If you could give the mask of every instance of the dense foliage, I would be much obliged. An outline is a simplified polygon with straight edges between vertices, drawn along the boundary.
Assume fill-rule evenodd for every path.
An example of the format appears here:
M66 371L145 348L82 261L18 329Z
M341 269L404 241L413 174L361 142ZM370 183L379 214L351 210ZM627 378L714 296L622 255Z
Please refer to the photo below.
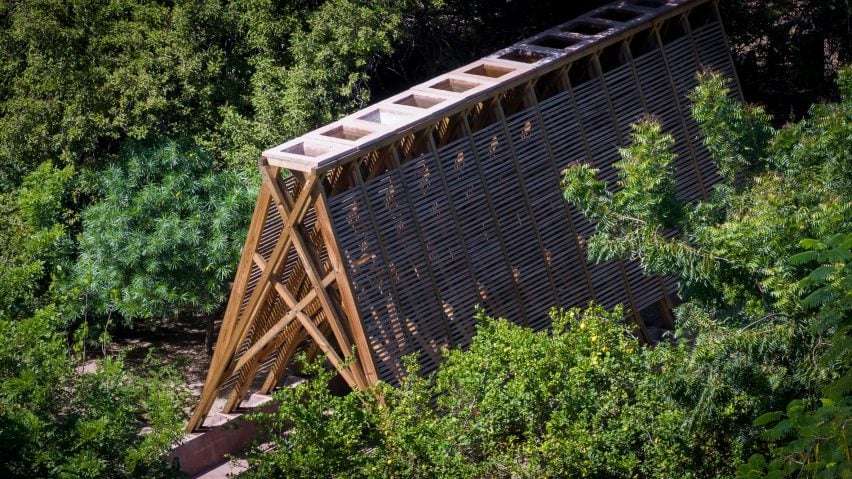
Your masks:
M158 476L168 441L177 433L180 398L171 374L135 374L131 362L107 353L110 332L143 324L154 329L162 319L213 317L222 306L257 190L256 161L262 149L601 4L606 0L517 2L450 0L24 0L0 2L0 333L0 474L12 477ZM654 173L671 169L670 139L652 123L637 125L637 143L626 152L621 194L609 197L604 184L586 190L600 229L589 245L595 258L631 255L652 271L685 273L682 324L702 358L678 345L643 351L622 335L609 313L590 310L586 324L605 329L627 382L590 379L588 390L547 377L514 378L519 388L566 388L560 402L597 394L608 401L612 418L588 404L574 411L565 403L544 404L529 394L505 407L465 386L464 376L497 392L502 370L484 367L481 375L467 365L464 353L452 352L443 385L414 377L398 392L388 391L388 407L354 408L368 397L323 397L351 415L348 425L360 424L367 438L303 430L324 446L301 452L269 470L316 476L354 462L363 475L516 474L632 475L646 458L662 461L658 475L727 475L747 451L757 450L751 419L760 412L780 411L761 420L775 430L796 430L804 442L787 444L779 435L745 473L758 475L792 467L785 457L828 465L823 431L844 431L848 324L848 248L849 94L842 104L816 106L808 119L777 131L769 125L801 114L815 98L830 97L837 66L850 59L849 1L721 1L747 96L769 102L774 122L761 110L721 100L725 86L713 78L698 93L696 114L726 181L712 200L696 206L677 202L670 177ZM517 340L520 354L550 351L572 364L592 361L587 338L569 328L553 339L484 319L478 353ZM293 407L276 427L283 427L296 413L344 431L335 417ZM316 409L325 387L321 379L295 391ZM581 428L587 418L594 429L576 443L557 436L558 428ZM670 383L656 393L642 372L656 364ZM675 451L671 460L657 458L663 446L640 443L638 434L650 434ZM638 410L663 403L674 412L667 420ZM690 408L687 432L668 429ZM457 416L466 403L490 409L487 421L474 409ZM636 451L619 458L603 439ZM575 188L594 183L588 170L574 178ZM371 457L357 454L363 444L381 444ZM658 228L680 227L676 238L658 236ZM93 373L78 367L93 356L100 357ZM623 408L651 422L641 425L620 412ZM661 367L667 353L684 368ZM439 392L448 396L443 406L426 400ZM812 351L825 352L819 361L801 362ZM288 447L296 450L306 444L297 433ZM520 356L500 365L524 369ZM557 314L568 324L580 317L574 312ZM648 399L637 397L634 388L648 388ZM741 389L742 377L752 378L753 388ZM533 428L534 421L552 425L550 431ZM380 456L388 465L370 470ZM565 368L543 361L537 367ZM848 92L852 77L840 79ZM154 432L137 434L146 423Z
M689 205L676 200L672 186L672 138L651 120L635 125L633 146L622 150L618 185L605 185L588 165L574 165L564 175L565 196L598 223L596 232L589 242L589 256L597 260L635 259L650 273L677 275L682 279L684 304L679 309L680 326L691 336L733 337L765 347L780 338L795 337L792 347L782 350L791 366L784 380L801 390L802 399L789 403L786 413L776 412L761 416L756 423L774 425L765 435L776 458L768 462L759 454L740 470L742 477L787 477L804 472L822 477L845 477L852 472L846 428L850 401L849 315L852 305L849 270L852 227L852 67L841 70L838 82L841 98L839 103L815 105L807 118L778 130L771 127L768 116L758 107L742 105L730 99L723 77L708 73L693 94L693 113L701 128L705 142L724 179L708 200ZM811 409L818 397L823 405Z
M116 312L126 319L163 317L189 311L212 312L222 302L245 236L246 217L250 217L256 191L246 176L232 170L210 172L210 158L200 150L175 142L160 145L130 147L122 154L123 161L100 173L99 200L84 210L79 245L80 252L75 269L78 281L85 285L95 311L102 314Z
M258 418L275 433L273 450L255 455L249 477L629 477L731 477L734 460L753 447L759 431L750 422L785 387L764 374L764 367L784 367L780 364L757 364L758 352L745 349L733 342L700 341L693 346L665 344L653 349L642 347L622 322L622 310L608 312L595 305L585 310L553 311L554 326L552 332L535 332L503 320L480 317L475 338L467 351L449 351L435 377L427 379L411 373L399 388L382 388L385 404L377 404L368 393L332 396L325 385L330 375L315 365L316 378L276 394L282 406L278 412ZM709 397L703 391L712 370L715 389Z
M163 459L180 430L182 398L175 378L168 369L152 363L148 375L143 378L127 372L120 357L109 357L88 366L95 370L84 374L75 368L82 353L82 344L73 355L68 349L65 337L59 333L61 318L54 307L45 307L29 318L14 320L0 318L0 334L4 339L0 344L0 455L0 476L11 478L53 477L84 478L155 477L170 474L168 462ZM150 428L143 434L139 433L146 424Z
M71 253L71 240L67 225L70 213L66 208L75 170L71 165L58 170L51 162L45 162L25 177L20 188L0 195L0 260L4 266L0 270L0 317L13 317L30 315L39 307L44 305L44 297L51 284L51 278L64 276L63 269L68 267L68 258Z

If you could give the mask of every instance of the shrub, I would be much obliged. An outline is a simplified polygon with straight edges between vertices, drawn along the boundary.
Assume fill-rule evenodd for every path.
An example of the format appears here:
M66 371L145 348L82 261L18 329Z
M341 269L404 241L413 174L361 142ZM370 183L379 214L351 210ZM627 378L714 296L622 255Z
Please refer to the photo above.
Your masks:
M767 351L752 350L739 341L698 341L694 346L662 344L653 349L644 348L630 333L620 308L610 312L594 305L586 309L553 310L553 330L538 332L504 321L480 316L476 334L468 350L449 350L432 378L421 377L408 360L409 374L399 388L381 387L385 403L379 404L368 393L358 392L342 397L331 395L326 387L331 374L314 365L309 371L315 378L277 393L280 410L256 418L271 434L273 449L252 455L249 477L551 477L673 478L733 477L734 467L755 447L760 429L750 423L755 415L773 405L768 398L782 396L786 386L765 376L773 368L784 368L783 361L757 363Z
M181 435L183 397L171 370L153 365L145 377L128 373L120 356L97 361L94 372L82 374L76 370L77 362L69 353L64 335L60 331L63 323L53 306L38 310L33 317L13 321L0 319L0 334L5 339L0 345L0 457L0 476L12 478L49 477L90 477L94 478L155 477L171 474L166 456L171 444ZM149 432L142 434L142 427L150 426Z
M67 222L69 214L66 204L74 181L75 171L73 167L55 168L51 162L44 162L23 179L21 187L8 193L0 194L0 318L27 317L46 302L46 295L53 277L64 276L73 250Z
M84 211L76 276L87 292L96 311L103 314L115 311L128 320L198 312L211 313L223 302L245 235L256 191L255 180L233 171L214 172L209 159L202 151L185 143L168 142L152 146L137 145L126 150L123 155L124 160L103 172L101 176L102 198Z

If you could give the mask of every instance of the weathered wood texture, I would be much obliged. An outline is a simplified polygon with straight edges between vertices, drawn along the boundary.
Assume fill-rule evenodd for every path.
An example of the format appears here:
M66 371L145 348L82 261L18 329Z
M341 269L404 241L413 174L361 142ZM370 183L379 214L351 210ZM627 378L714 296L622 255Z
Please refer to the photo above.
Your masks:
M609 17L602 35L589 25L573 23L554 39L551 33L520 44L546 50L584 36L597 36L591 47L517 79L488 86L487 95L475 95L438 115L355 149L357 154L338 155L326 168L312 167L283 176L275 161L264 159L261 166L265 179L201 399L188 428L199 428L217 395L228 395L225 412L235 409L253 387L268 393L288 368L296 351L317 346L352 388L367 388L379 379L395 384L403 376L401 357L415 353L426 373L436 369L445 346L466 346L474 333L474 308L538 329L549 327L549 307L586 305L591 299L607 307L624 304L640 336L651 341L671 320L667 310L675 285L671 278L649 278L634 263L587 264L583 243L595 227L562 199L559 183L562 169L579 161L599 167L601 176L615 189L618 148L629 143L630 124L646 115L654 115L675 138L678 195L687 201L704 199L719 177L690 116L688 93L696 84L696 72L709 67L730 77L733 95L741 95L715 3L699 0L662 2L639 0L615 3L597 11L595 19ZM489 69L528 61L505 53ZM472 73L447 79L463 83L476 76ZM356 129L364 124L357 121L334 127ZM472 69L489 77L496 72Z

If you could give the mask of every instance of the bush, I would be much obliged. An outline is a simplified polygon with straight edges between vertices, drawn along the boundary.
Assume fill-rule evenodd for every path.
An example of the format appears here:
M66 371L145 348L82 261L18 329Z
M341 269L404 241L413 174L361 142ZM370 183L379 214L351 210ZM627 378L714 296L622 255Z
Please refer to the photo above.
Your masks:
M15 321L0 320L0 334L4 339L0 345L0 457L0 476L11 478L52 477L82 477L113 478L170 475L167 455L171 445L181 434L183 399L173 373L154 364L145 378L126 372L121 358L107 358L97 362L93 373L77 373L75 359L69 354L64 335L59 332L63 323L53 306L38 310L33 317ZM142 427L150 426L149 432L142 434Z
M101 176L102 198L83 212L83 230L79 238L80 254L76 267L77 280L85 287L95 311L102 314L117 312L127 320L170 316L182 313L212 313L223 301L242 245L257 189L256 180L233 171L213 172L209 159L202 151L185 143L169 142L152 146L138 145L125 150L122 162L107 169Z
M369 393L358 392L342 397L331 395L326 387L331 374L316 365L308 370L316 378L276 393L281 409L255 419L271 433L273 450L251 456L248 477L610 477L614 478L733 477L734 466L746 458L758 442L759 428L750 424L753 417L771 405L769 398L783 396L785 385L765 376L772 367L784 369L783 361L756 363L767 352L750 349L741 342L700 341L693 346L662 344L653 349L643 348L629 332L621 309L609 312L595 305L584 310L552 311L553 331L538 332L504 321L480 316L476 334L468 350L449 350L434 377L424 378L411 369L417 362L408 361L409 373L400 388L381 387L385 404L378 404Z
M46 295L53 278L65 276L73 251L71 238L68 230L69 212L66 205L75 177L75 169L69 165L61 169L54 167L51 162L45 162L25 177L20 188L9 193L0 194L0 318L27 317L47 302Z

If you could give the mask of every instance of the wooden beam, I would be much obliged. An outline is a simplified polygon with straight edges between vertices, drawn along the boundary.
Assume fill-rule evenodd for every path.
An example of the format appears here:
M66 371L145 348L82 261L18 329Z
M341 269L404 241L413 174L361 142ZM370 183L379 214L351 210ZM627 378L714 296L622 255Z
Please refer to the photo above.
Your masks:
M315 299L317 295L315 290L310 290L306 296L297 303L279 320L271 327L244 353L240 357L233 368L233 370L238 370L250 361L268 344L280 333L283 332L293 319L295 319L297 312L302 310ZM336 280L335 274L331 273L324 278L322 283L325 288ZM281 283L276 281L273 286L279 294L282 294L281 290L287 291Z
M228 347L237 319L251 269L252 263L252 256L256 249L265 220L270 198L269 190L263 188L259 193L235 278L229 297L216 345L199 401L194 410L185 428L190 432L200 427L211 408L216 397L216 393L222 380L222 373L232 354Z
M336 276L336 284L340 294L345 315L348 320L349 327L366 381L368 386L374 386L378 381L378 376L373 359L372 351L363 328L362 320L358 312L355 297L337 238L328 208L326 194L321 183L317 187L315 202L315 209L320 230L323 235L333 272Z
M331 363L351 388L356 389L360 386L353 377L349 369L319 329L307 315L300 311L297 314L297 318L313 340L325 354Z
M512 280L514 294L521 314L525 317L527 317L525 306L513 277L512 264L502 233L499 227L499 221L497 213L493 205L493 198L486 182L485 175L482 168L482 160L479 154L468 119L466 112L462 117L464 125L464 131L469 143L474 158L474 162L480 183L482 187L488 209L490 213L492 222L498 240L498 244L502 254L507 272Z
M556 179L557 189L561 183L561 176L555 163L556 159L551 146L551 141L547 132L535 92L536 91L531 85L527 90L527 100L531 108L535 111L541 131L543 141L546 147L549 163L552 173ZM588 293L590 298L594 296L591 278L588 269L585 252L580 242L569 203L563 199L560 191L560 198L568 225L580 258L584 278L586 282Z
M303 218L310 206L311 191L318 178L309 176L288 217L282 218L284 222L280 236L268 262L272 267L263 271L250 300L244 311L243 321L236 326L236 340L232 340L229 345L230 356L237 347L243 341L248 330L248 325L252 322L272 288L270 279L273 274L277 274L277 268L281 267L286 260L292 240L292 235L295 231L295 225ZM277 183L267 181L263 183L272 195L273 188L277 188Z
M290 362L298 347L304 340L308 336L304 328L300 328L286 344L285 348L279 352L275 362L270 369L264 382L259 390L260 394L270 394L275 387L280 382L281 376L288 368Z
M294 230L290 237L304 269L319 299L321 305L339 346L345 357L352 353L352 345L347 332L344 328L336 308L322 283L319 272L319 267L312 254L308 249L301 234L298 230ZM367 390L367 381L356 360L350 366L358 388ZM283 207L284 219L291 213L287 205L287 200L278 204ZM279 190L277 183L272 185L272 189L277 189L283 198L287 198L287 193ZM306 180L306 184L310 183L312 187L317 182L315 176L310 179ZM310 196L315 197L315 191L309 191Z
M553 301L559 301L559 296L552 271L546 255L544 245L533 211L525 183L525 175L520 167L516 148L507 124L505 115L502 107L500 97L495 102L495 108L498 119L508 143L512 165L515 172L521 194L523 206L525 208L536 239L548 279ZM525 314L525 323L530 324L530 318Z

